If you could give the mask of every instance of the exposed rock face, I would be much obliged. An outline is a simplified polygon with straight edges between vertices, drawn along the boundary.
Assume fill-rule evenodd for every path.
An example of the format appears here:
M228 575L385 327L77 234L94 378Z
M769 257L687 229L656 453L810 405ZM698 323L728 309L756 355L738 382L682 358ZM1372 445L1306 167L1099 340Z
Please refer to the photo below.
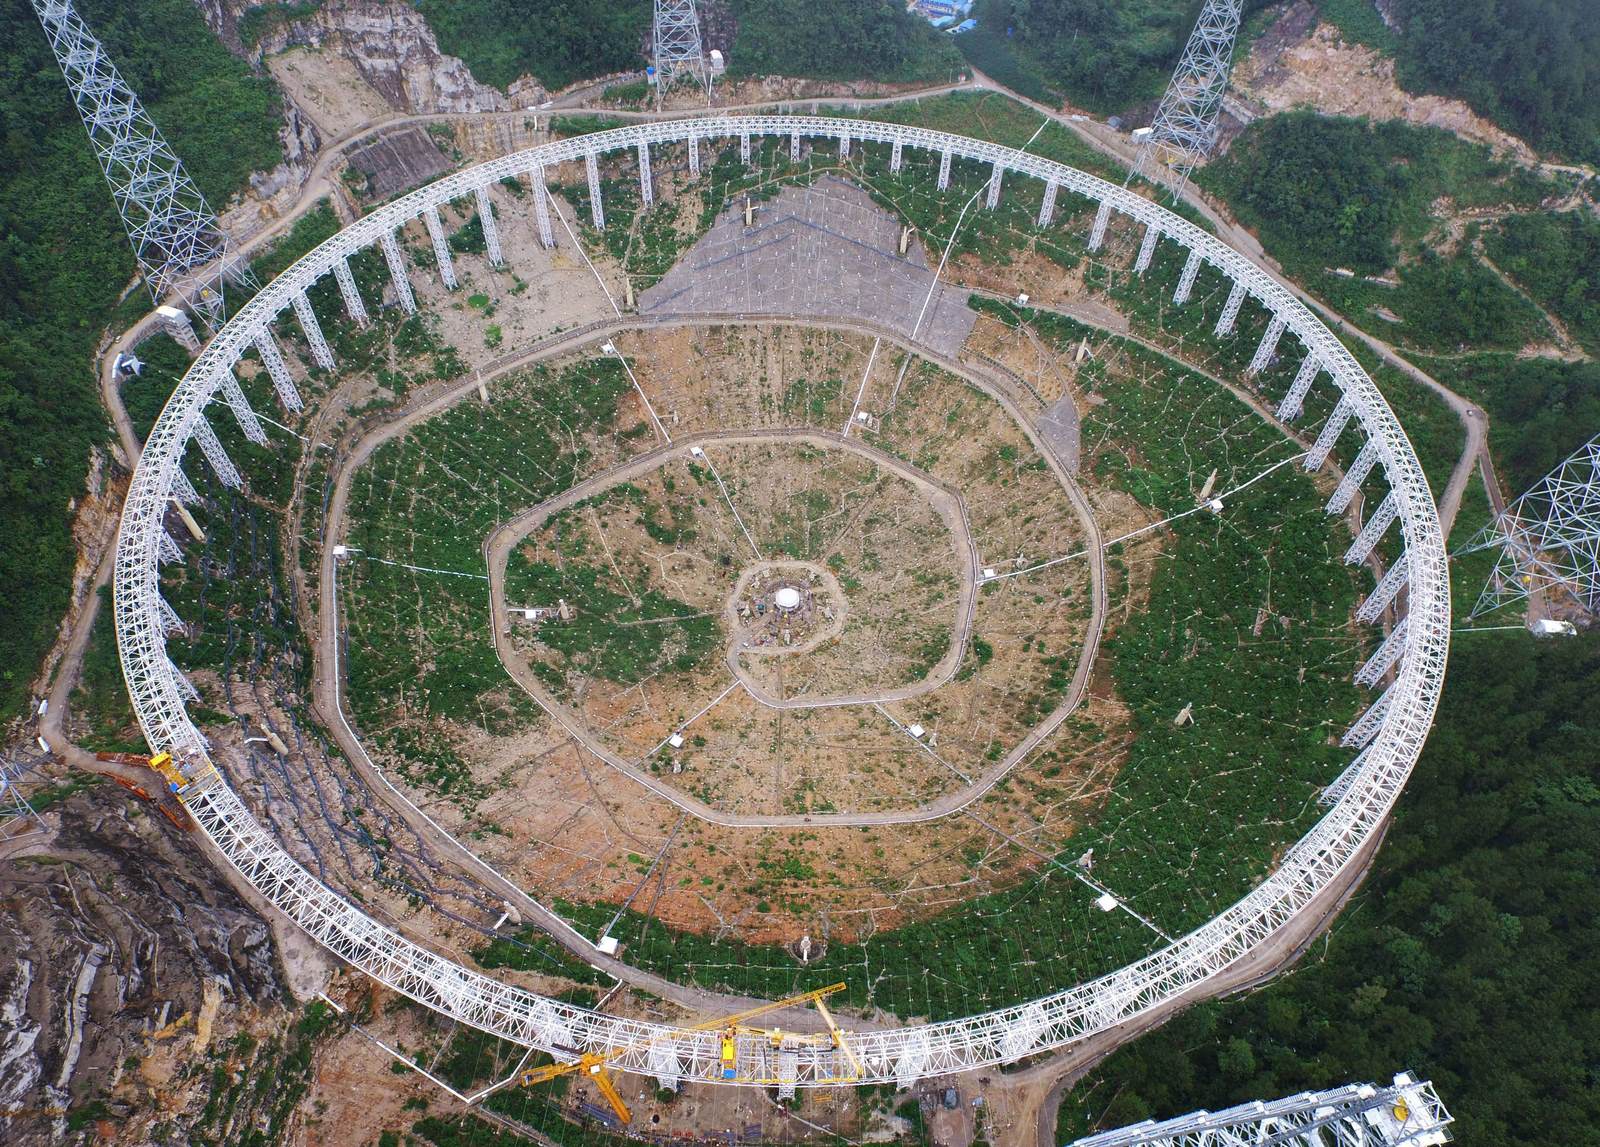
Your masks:
M215 874L195 844L147 804L105 781L67 800L44 817L55 829L0 862L0 1112L19 1112L1 1125L0 1138L13 1145L60 1142L69 1125L67 1111L116 1119L118 1142L158 1141L161 1133L144 1129L159 1117L175 1142L188 1141L186 1112L197 1111L207 1098L209 1073L185 1069L203 1050L255 1025L281 1026L288 1001L267 925Z
M381 0L332 0L304 18L288 21L268 30L254 50L267 55L297 46L335 52L353 62L364 80L398 112L466 112L504 109L509 106L506 95L476 81L461 58L444 55L421 13L404 3ZM238 47L237 20L256 0L196 0L207 21L224 41Z

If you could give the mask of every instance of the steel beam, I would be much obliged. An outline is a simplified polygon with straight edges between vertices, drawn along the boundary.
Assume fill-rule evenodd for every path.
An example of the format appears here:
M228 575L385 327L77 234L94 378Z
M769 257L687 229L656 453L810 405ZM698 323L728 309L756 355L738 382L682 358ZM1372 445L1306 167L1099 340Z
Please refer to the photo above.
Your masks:
M1361 715L1342 737L1340 743L1343 748L1363 748L1369 745L1377 735L1388 713L1394 689L1392 683Z
M1356 673L1354 679L1355 683L1362 686L1373 686L1385 676L1404 653L1407 641L1408 618L1402 618L1384 639L1377 649Z
M1326 462L1339 437L1356 413L1354 405L1347 396L1342 395L1302 464L1307 472L1318 472Z
M1161 237L1160 228L1153 224L1147 224L1141 242L1134 266L1135 274L1141 274L1147 270L1151 263L1158 243Z
M557 247L552 225L548 190L543 167L534 167L530 173L530 183L534 200L535 214L541 245L547 250Z
M1308 352L1303 359L1292 385L1277 409L1276 415L1281 421L1289 422L1298 418L1302 412L1304 400L1323 366L1315 353Z
M158 542L158 561L165 565L174 562L181 562L183 558L182 550L167 530L162 530L159 535Z
M242 477L227 455L222 445L205 419L201 417L196 420L192 433L193 438L200 447L203 455L219 480L228 487L239 489L243 486Z
M791 163L799 164L801 157L801 135L797 132L791 132L790 139L789 156Z
M1112 211L1111 203L1103 201L1099 206L1096 213L1087 247L1090 252L1097 252L1101 249Z
M369 316L350 267L348 258L341 258L333 263L333 270L347 315L352 320L364 327L370 322Z
M739 134L740 144L740 153L741 163L747 167L751 165L752 157L751 135L748 131L744 131Z
M940 152L940 163L936 186L938 191L942 192L948 189L952 158L952 152L947 149Z
M497 224L488 185L482 185L475 189L476 206L485 241L487 260L493 267L500 267L504 265L503 253Z
M903 141L899 140L895 140L892 146L890 165L890 170L891 174L898 174L902 166L902 161Z
M839 140L839 157L841 161L849 158L851 147L851 137L848 132L840 133Z
M268 374L281 405L290 413L296 413L303 409L303 402L270 328L263 326L254 340L254 344ZM295 298L304 298L301 294Z
M699 148L699 137L691 134L686 141L689 159L689 168L691 176L698 177L701 172L701 166Z
M459 285L453 264L453 260L438 211L437 206L428 206L422 213L425 224L430 237L440 277L447 290L455 290Z
M1037 226L1043 228L1049 225L1053 219L1059 185L1054 180L1046 181L1043 198L1037 220Z
M598 153L591 151L585 157L585 162L591 205L591 220L595 231L605 231L605 218L602 201L602 196L598 165Z
M249 441L258 445L266 445L267 437L265 430L249 403L234 373L230 370L222 373L219 389L222 397L231 410L241 430Z
M1325 505L1325 513L1330 514L1341 513L1349 506L1355 494L1372 470L1379 457L1378 448L1374 442L1368 441L1364 445Z
M1198 249L1191 249L1186 259L1179 283L1174 293L1173 304L1180 306L1186 303L1190 297L1204 258Z
M985 207L991 211L998 206L1000 197L1004 167L997 162L992 167L987 186Z
M1344 556L1345 563L1352 565L1365 561L1379 540L1398 517L1397 501L1392 489L1364 523L1358 535Z
M641 198L643 208L648 209L653 206L654 198L650 156L648 142L641 140L636 145L638 160Z
M1402 553L1384 573L1373 590L1356 610L1357 621L1370 624L1376 622L1383 613L1397 598L1400 592L1406 587L1408 579L1408 554Z
M1214 328L1214 334L1220 338L1232 334L1248 289L1242 280L1237 279L1232 282L1224 308Z
M416 304L407 273L404 257L394 231L386 229L380 237L380 242L397 300L405 314L416 314Z
M306 339L313 360L318 367L331 371L335 369L335 360L318 321L306 292L302 291L293 296L292 305ZM292 407L286 398L284 404L294 410L298 405ZM275 375L273 384L277 385L278 380ZM282 397L284 392L280 386L279 392Z
M1281 318L1273 316L1247 368L1247 374L1252 375L1258 374L1270 364L1286 325Z

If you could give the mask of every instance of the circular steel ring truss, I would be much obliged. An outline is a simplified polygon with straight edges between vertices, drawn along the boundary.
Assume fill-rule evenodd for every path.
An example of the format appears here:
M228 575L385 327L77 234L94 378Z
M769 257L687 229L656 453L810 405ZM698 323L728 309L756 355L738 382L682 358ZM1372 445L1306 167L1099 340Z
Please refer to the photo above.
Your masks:
M1451 622L1446 557L1435 505L1421 467L1394 413L1352 355L1287 289L1219 239L1132 191L1062 164L983 141L908 126L824 117L727 116L640 124L549 143L457 172L377 209L302 257L255 296L213 338L181 381L153 428L132 481L117 537L114 614L121 661L140 725L153 750L170 751L193 781L184 798L197 823L233 867L275 906L340 958L429 1008L525 1046L611 1053L616 1068L660 1077L720 1083L718 1035L606 1015L509 986L437 954L379 923L314 878L263 828L212 764L206 741L185 712L184 684L165 651L167 607L158 590L164 511L175 494L191 491L179 465L190 437L216 447L203 413L247 347L271 341L270 324L325 275L347 273L343 260L449 201L487 192L504 177L527 177L541 193L545 167L620 150L707 139L772 136L883 143L991 164L995 183L1009 174L1046 183L1044 221L1062 187L1100 204L1091 249L1098 247L1111 211L1146 227L1147 247L1165 238L1189 252L1179 303L1203 261L1232 280L1231 312L1249 294L1272 314L1267 341L1292 333L1304 349L1304 364L1286 405L1293 409L1325 372L1337 391L1337 406L1306 466L1319 467L1345 426L1355 424L1364 437L1360 467L1381 466L1390 490L1346 559L1363 558L1382 529L1399 520L1405 552L1356 615L1372 623L1405 586L1408 616L1376 656L1394 680L1344 738L1360 752L1328 793L1329 810L1253 891L1192 932L1117 971L1025 1004L956 1020L852 1034L850 1044L865 1068L859 1082L899 1082L986 1066L1056 1048L1139 1016L1201 985L1270 940L1336 880L1374 837L1422 750L1443 682ZM847 1069L837 1048L808 1045L784 1052L783 1074L802 1088L839 1080ZM773 1078L780 1069L764 1038L742 1038L739 1075Z

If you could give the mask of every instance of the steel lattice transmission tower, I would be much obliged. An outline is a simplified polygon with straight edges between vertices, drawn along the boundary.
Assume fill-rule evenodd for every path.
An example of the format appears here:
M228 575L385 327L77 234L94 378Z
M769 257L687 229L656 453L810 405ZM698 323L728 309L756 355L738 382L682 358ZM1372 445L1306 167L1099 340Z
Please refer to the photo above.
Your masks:
M1500 547L1501 556L1474 609L1474 617L1552 588L1570 595L1582 610L1600 617L1600 438L1599 434L1508 507L1460 553Z
M1078 1140L1071 1147L1339 1147L1436 1147L1450 1141L1448 1126L1453 1120L1430 1084L1401 1073L1390 1086L1354 1084L1328 1091L1310 1092L1270 1102L1252 1102L1218 1112L1201 1111L1162 1122L1146 1122Z
M215 330L225 313L224 281L248 282L249 267L235 256L203 196L91 31L66 0L31 0L67 82L113 196L154 304L160 305L173 294L199 313L208 326Z
M1233 49L1241 18L1242 0L1207 0L1160 102L1149 132L1142 137L1132 173L1151 178L1159 165L1170 168L1174 177L1172 184L1174 199L1178 197L1195 165L1208 155L1215 141L1217 120L1227 88Z
M704 87L709 95L712 79L703 48L700 25L694 0L655 0L653 27L654 61L658 90L663 91L685 75L691 76Z

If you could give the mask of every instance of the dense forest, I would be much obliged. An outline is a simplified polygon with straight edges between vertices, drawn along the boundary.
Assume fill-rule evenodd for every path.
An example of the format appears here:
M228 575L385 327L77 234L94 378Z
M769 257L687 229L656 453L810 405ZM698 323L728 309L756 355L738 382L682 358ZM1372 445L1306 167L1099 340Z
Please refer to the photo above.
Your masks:
M0 511L0 645L8 654L0 676L0 718L16 714L26 702L26 690L67 606L74 556L69 529L69 503L83 492L90 447L107 437L91 362L99 339L134 271L134 259L76 111L32 8L25 0L0 0L0 20L11 33L0 46L0 365L0 477L6 492ZM279 163L276 90L225 51L188 0L82 0L78 7L214 204L223 204L253 170Z
M1067 1141L1091 1123L1108 1126L1358 1080L1381 1081L1406 1068L1432 1078L1456 1117L1460 1142L1495 1146L1600 1143L1600 1015L1592 996L1600 975L1600 634L1542 644L1519 632L1458 637L1439 719L1365 890L1296 972L1243 999L1202 1005L1115 1055L1063 1100L1059 1141Z
M736 32L727 59L734 74L772 74L846 80L910 81L947 79L960 69L960 58L948 41L895 0L728 0ZM531 3L527 0L418 0L444 51L461 56L479 81L503 87L524 75L532 75L548 88L557 89L589 76L642 69L646 62L652 9L648 0L573 0L561 5Z
M1476 110L1522 136L1537 147L1593 161L1600 160L1600 0L1398 0L1394 6L1402 28L1398 58L1400 80L1409 88L1434 91L1463 99Z

